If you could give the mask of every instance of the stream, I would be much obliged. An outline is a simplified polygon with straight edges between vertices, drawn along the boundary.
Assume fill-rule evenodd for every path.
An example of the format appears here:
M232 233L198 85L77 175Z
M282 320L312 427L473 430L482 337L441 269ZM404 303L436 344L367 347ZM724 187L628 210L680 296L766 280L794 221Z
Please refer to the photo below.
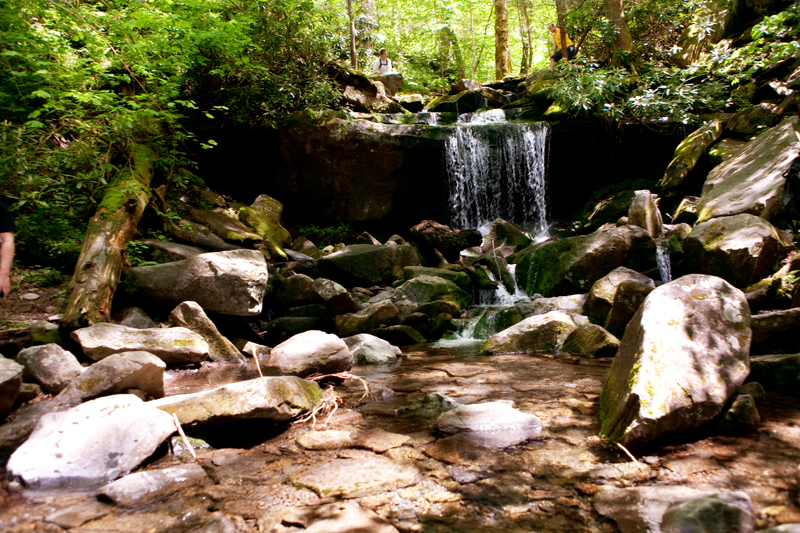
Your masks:
M659 447L635 451L636 463L620 448L597 438L597 401L611 360L539 355L480 356L477 343L442 348L426 345L406 347L395 365L355 366L350 373L363 379L370 391L365 397L363 381L347 377L334 386L342 402L333 415L277 428L258 421L207 429L203 435L186 428L189 437L204 437L210 446L197 445L198 461L210 475L206 482L138 510L97 503L92 492L27 492L12 484L8 493L0 492L0 531L65 531L46 519L57 511L72 507L94 509L94 517L69 532L304 531L288 510L342 501L287 481L293 470L336 458L367 461L377 455L413 465L419 475L416 482L343 501L372 511L402 532L461 532L584 531L613 533L617 524L594 510L596 494L616 488L677 486L714 491L744 490L753 500L757 529L800 521L797 499L797 477L800 454L800 405L786 398L767 394L758 405L763 420L758 434L735 436L697 435L689 442L662 443ZM486 448L439 433L434 421L443 408L488 400L511 400L521 411L539 416L544 428L540 437L502 449ZM259 376L252 359L246 366L210 365L193 370L169 371L165 383L168 395L197 391ZM334 443L327 449L305 449L297 441L312 431L383 430L406 442L384 446L384 451ZM193 460L178 439L173 437L174 448L163 447L145 468L162 468ZM233 529L206 525L224 515Z

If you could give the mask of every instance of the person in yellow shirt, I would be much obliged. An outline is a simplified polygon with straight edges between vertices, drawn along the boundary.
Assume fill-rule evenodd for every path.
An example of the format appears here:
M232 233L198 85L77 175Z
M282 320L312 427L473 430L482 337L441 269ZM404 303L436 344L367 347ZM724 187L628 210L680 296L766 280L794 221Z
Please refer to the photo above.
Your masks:
M553 71L555 67L555 63L562 59L561 42L561 34L559 29L555 23L550 23L547 29L551 32L551 36L554 48L554 52L550 58L550 70ZM576 53L574 44L567 35L565 40L566 40L568 59L573 59Z

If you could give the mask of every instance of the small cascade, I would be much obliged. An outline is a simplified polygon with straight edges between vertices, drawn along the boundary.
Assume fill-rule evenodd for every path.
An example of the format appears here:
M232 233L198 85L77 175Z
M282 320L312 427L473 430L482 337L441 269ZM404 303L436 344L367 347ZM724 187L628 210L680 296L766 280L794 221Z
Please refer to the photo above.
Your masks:
M487 228L498 217L525 226L532 225L531 233L537 242L548 238L545 178L545 155L548 127L547 123L508 123L505 114L501 109L480 113L461 115L447 142L446 151L450 216L450 224L457 228Z
M529 302L530 298L517 285L515 276L516 264L507 264L507 269L514 283L514 291L512 294L500 280L497 287L494 291L488 290L482 290L478 296L478 301L476 305L483 307L490 306L512 306L520 302ZM491 271L487 271L489 278L493 281L497 281L494 275Z
M658 239L656 242L656 260L661 278L663 284L672 281L671 272L671 267L669 251L669 241L666 239Z

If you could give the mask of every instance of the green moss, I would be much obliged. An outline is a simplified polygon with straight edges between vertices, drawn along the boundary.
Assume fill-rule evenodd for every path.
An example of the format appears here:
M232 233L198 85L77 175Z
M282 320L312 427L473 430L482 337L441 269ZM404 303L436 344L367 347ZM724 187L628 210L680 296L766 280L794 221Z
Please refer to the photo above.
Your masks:
M90 378L84 380L80 382L78 389L85 393L91 392L98 384L102 382L102 380L98 378Z

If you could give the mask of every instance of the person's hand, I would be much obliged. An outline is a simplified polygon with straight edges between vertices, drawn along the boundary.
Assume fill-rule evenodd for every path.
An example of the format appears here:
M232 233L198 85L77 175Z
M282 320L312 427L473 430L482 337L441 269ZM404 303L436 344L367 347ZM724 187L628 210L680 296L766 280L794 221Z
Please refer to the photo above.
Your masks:
M0 296L4 297L10 293L11 286L10 282L10 278L8 276L0 277Z

